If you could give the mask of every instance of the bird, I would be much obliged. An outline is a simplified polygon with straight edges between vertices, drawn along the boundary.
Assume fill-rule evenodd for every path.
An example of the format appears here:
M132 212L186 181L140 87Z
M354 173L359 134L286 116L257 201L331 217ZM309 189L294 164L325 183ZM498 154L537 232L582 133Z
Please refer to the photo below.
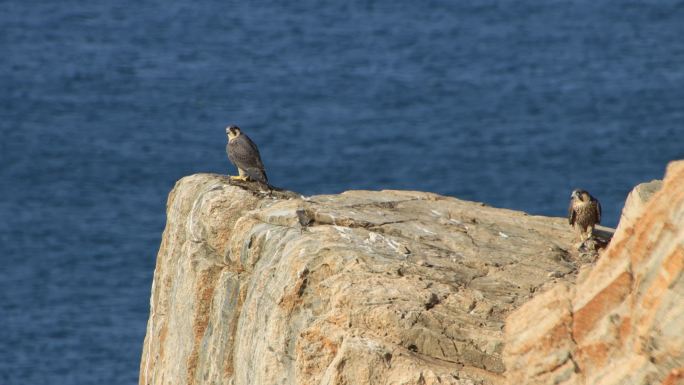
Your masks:
M226 150L229 160L237 169L239 175L229 177L233 180L240 180L244 181L251 180L264 184L268 186L268 180L263 163L261 159L259 151L255 143L235 125L231 125L226 128L226 133L228 140Z
M570 202L568 209L568 220L570 225L574 227L578 234L581 242L583 243L588 239L592 237L595 225L599 224L601 219L601 203L585 190L581 189L572 190Z

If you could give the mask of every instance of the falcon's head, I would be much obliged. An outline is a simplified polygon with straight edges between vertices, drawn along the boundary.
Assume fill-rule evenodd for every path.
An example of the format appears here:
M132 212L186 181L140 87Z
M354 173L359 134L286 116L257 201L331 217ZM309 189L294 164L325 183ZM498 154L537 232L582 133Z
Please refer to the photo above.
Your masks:
M574 189L571 195L571 200L579 200L577 201L587 202L591 200L591 196L586 190L578 189Z
M234 125L229 125L231 126L226 127L226 133L230 141L230 139L232 139L237 138L241 133L241 132L240 128Z

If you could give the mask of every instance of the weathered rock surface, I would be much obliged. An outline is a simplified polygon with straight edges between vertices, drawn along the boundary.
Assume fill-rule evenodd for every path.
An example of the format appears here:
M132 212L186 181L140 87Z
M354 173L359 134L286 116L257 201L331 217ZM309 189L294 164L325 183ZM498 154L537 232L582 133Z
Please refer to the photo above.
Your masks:
M629 196L620 223L610 244L594 266L585 265L576 285L561 283L530 301L509 316L506 325L506 343L504 359L508 384L590 384L594 385L665 384L684 384L684 161L670 163L663 183L656 181L638 186Z
M654 180L649 182L639 184L631 191L627 198L621 214L620 223L621 227L632 227L636 221L640 216L644 208L644 207L653 195L662 188L663 180Z
M504 384L504 318L536 294L556 285L555 294L569 296L577 267L572 233L565 219L541 217L422 192L396 191L354 191L305 199L283 192L269 196L236 186L220 175L199 174L181 179L169 196L166 226L155 269L150 314L140 368L140 384L231 384L235 385L314 384ZM568 298L549 305L551 315L568 321L556 331L559 339L569 336L574 320L583 320L580 338L588 347L573 356L580 365L588 366L601 339L590 330L625 324L625 318L594 319L591 315L608 305L591 300L607 282L635 282L633 275L608 274L613 271L603 267L591 280L593 287L575 302L575 318ZM662 353L674 347L681 336L670 336L676 316L665 311L672 297L662 298L652 296L665 290L675 277L649 275L643 285L649 308L663 309L670 323L662 325L663 339L644 341L643 349L654 349L654 360L669 361ZM520 320L518 329L550 327L544 309L528 307L535 310L534 324L524 325ZM638 319L637 330L653 325L652 319ZM624 297L626 288L608 296L614 302ZM606 263L619 257L616 248L600 262ZM558 341L559 349L571 350L571 341ZM564 357L549 357L544 362L561 362ZM651 252L642 239L642 255ZM675 237L662 226L661 236ZM643 261L645 270L653 262ZM668 259L675 268L678 260Z

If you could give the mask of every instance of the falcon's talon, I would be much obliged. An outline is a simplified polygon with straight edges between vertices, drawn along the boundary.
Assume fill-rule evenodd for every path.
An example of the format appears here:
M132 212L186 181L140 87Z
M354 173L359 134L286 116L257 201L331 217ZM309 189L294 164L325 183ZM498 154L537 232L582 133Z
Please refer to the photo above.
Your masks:
M233 180L243 181L247 181L247 177L245 176L230 176L230 179Z

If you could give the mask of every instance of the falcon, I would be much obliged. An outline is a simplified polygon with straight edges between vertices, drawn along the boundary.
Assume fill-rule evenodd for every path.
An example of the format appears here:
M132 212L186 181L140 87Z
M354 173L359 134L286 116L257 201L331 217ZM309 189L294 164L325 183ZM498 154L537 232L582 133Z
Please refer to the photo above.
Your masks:
M572 191L568 212L568 218L569 224L575 228L579 235L581 243L585 241L593 235L594 226L600 223L601 215L601 206L598 200L593 197L586 190L576 189Z
M258 148L250 138L242 132L239 127L232 125L226 128L226 132L228 139L228 143L226 147L226 151L230 162L237 168L239 175L229 177L234 180L240 180L245 181L250 180L259 182L268 185L268 180Z

